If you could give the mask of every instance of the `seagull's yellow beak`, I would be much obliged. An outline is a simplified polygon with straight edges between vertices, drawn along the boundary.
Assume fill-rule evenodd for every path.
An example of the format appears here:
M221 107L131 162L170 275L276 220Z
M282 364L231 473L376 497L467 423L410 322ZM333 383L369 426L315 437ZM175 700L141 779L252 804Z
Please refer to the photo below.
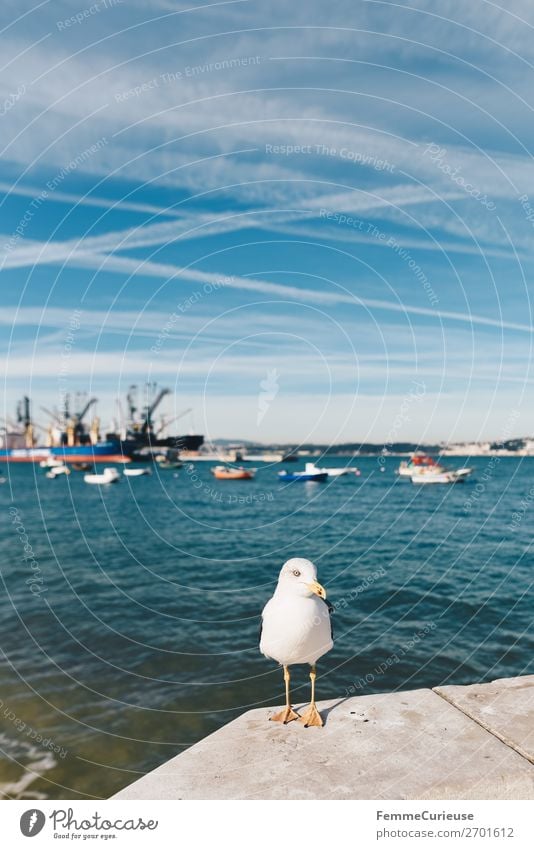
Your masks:
M308 584L308 589L313 593L317 595L324 600L326 599L326 592L323 586L316 581L314 581Z

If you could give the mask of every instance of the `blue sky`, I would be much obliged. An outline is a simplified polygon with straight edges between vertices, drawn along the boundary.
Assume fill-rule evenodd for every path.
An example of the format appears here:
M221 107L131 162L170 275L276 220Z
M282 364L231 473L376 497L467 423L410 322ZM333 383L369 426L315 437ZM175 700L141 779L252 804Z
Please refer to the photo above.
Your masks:
M3 407L9 416L20 395L30 393L36 407L58 405L62 392L84 390L100 397L98 411L106 426L130 384L154 381L173 389L163 408L170 417L191 406L195 413L182 423L209 436L289 441L494 439L533 432L531 279L534 230L533 100L534 10L529 2L517 0L504 9L490 2L313 2L290 8L286 3L242 1L189 6L172 0L79 2L3 3L1 14L3 48L0 88L0 248L2 273L0 337L6 353Z

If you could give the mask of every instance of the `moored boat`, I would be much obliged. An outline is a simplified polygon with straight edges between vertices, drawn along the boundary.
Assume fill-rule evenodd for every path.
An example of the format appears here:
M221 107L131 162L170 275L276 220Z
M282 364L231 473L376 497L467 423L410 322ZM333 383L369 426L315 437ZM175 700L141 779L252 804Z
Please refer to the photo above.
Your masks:
M174 452L168 452L165 454L159 454L154 458L159 468L163 470L175 470L183 467L183 463L179 459L177 454Z
M125 468L123 471L123 475L130 477L150 476L152 473L151 469L145 467L141 468Z
M119 471L113 467L105 467L102 473L88 474L84 474L84 481L89 484L106 484L117 483L120 479Z
M445 466L441 463L428 455L420 453L416 453L407 461L403 461L397 470L397 474L405 477L409 477L414 484L446 484L462 482L472 473L473 469L466 467L459 469L452 469Z
M413 475L411 479L412 483L418 485L425 484L452 484L462 482L474 471L470 468L463 468L458 470L449 470L435 471L429 470Z
M318 474L326 473L328 477L333 478L347 475L349 473L349 469L345 467L339 467L321 468L314 465L316 464L309 462L311 463L306 463L305 468L306 473Z
M44 459L39 462L40 469L48 470L65 465L60 460L53 457L49 457L48 459Z
M256 469L249 469L242 467L232 467L219 465L214 467L210 470L214 477L219 480L250 480L255 477Z
M307 482L325 482L328 478L328 472L325 470L320 470L315 467L313 463L307 463L303 471L297 471L288 472L284 470L278 473L278 477L279 481L284 482L298 481Z
M421 453L416 453L412 455L408 461L402 461L395 473L402 477L411 477L417 474L426 472L428 470L437 473L446 471L444 467L431 456Z
M50 479L54 479L63 475L69 475L71 472L67 465L61 464L57 464L49 468L45 476Z

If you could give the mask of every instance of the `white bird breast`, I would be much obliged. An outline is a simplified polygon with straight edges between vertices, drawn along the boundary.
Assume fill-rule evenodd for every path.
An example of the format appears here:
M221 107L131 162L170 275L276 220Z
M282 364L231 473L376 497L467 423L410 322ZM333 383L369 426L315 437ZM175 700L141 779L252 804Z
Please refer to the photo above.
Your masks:
M302 664L313 664L333 647L329 610L324 601L315 595L311 596L281 597L275 594L264 608L260 650L265 656L273 659L283 665Z

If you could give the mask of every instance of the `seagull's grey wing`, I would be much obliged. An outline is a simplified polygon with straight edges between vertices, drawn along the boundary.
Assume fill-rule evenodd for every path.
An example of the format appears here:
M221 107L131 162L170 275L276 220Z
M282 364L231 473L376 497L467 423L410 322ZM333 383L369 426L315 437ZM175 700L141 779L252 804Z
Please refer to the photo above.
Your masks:
M271 600L269 600L262 610L260 617L259 629L258 634L259 642L261 643L262 634L263 628L263 624L265 612L267 609Z
M265 606L262 611L260 617L258 636L259 640L260 650L266 657L270 657L261 649L261 644L263 633L263 628L265 615L273 599L270 599Z
M333 625L332 616L335 610L334 606L331 602L326 599L321 599L326 606L328 610L330 625L331 636L332 642L334 637L334 629Z

